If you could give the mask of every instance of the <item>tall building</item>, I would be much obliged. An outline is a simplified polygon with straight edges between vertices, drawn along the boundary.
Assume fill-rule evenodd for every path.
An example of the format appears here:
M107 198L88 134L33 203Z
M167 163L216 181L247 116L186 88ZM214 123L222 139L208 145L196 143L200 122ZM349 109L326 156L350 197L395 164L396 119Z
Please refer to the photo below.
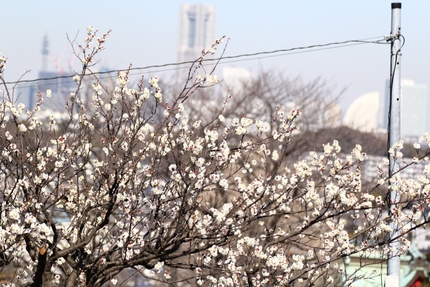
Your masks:
M429 128L428 124L427 115L428 104L427 99L427 86L423 84L416 84L410 80L402 80L401 85L400 112L400 132L402 138L413 137L421 137L425 131ZM383 119L384 128L388 128L388 118L390 98L389 95L390 94L389 81L387 81L385 97L384 101L385 105Z
M427 85L422 85L416 84L411 81L403 81L401 96L401 136L411 136L418 137L422 136L426 130L427 98Z
M70 72L65 74L62 70L58 71L49 71L49 66L48 68L50 52L49 54L49 40L47 35L44 35L42 42L41 58L42 60L41 71L39 71L37 84L33 84L29 87L27 100L23 97L20 101L24 103L28 109L33 109L36 103L38 97L37 95L39 91L45 94L47 89L50 89L52 93L52 97L57 99L56 101L50 101L51 105L50 108L54 108L63 109L62 104L57 107L55 105L63 102L57 100L60 99L64 99L70 95L70 93L76 90L76 83L71 79L72 74Z
M42 51L41 49L42 59L42 65L41 69L42 71L46 71L47 70L47 66L49 54L49 42L48 37L45 33L45 35L43 38Z
M194 61L201 56L202 50L210 47L216 39L215 35L216 15L216 9L212 6L205 6L201 4L195 5L190 5L182 4L180 10L180 26L178 54L178 62ZM180 82L186 80L190 64L181 66L178 75L178 81Z

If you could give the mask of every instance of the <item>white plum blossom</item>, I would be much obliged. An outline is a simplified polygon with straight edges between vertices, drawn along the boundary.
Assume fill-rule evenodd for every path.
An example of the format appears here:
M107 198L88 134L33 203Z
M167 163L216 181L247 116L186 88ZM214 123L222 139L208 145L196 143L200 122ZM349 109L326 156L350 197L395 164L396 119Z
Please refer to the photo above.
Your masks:
M20 124L18 127L19 131L22 132L26 132L27 130L27 126L26 128L25 124Z
M92 89L96 92L97 95L101 95L102 93L102 88L100 84L101 83L96 83L92 85Z
M241 124L243 127L247 127L251 125L253 122L253 120L249 118L245 117L241 118Z
M148 82L150 82L148 83L152 86L150 87L157 88L158 90L159 86L158 84L159 80L158 77L151 77Z
M205 78L204 79L203 84L206 86L211 86L218 83L219 81L218 77L215 75L207 74Z

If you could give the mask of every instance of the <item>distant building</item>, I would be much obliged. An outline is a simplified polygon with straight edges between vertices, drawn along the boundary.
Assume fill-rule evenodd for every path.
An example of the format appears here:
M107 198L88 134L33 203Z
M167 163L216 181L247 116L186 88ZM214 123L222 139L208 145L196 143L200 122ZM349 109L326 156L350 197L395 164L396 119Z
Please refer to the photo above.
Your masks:
M362 168L362 180L365 182L374 182L378 179L377 177L380 171L378 168L378 163L382 163L386 157L367 155L366 159L363 163ZM403 179L413 179L417 180L421 176L422 176L426 166L426 162L418 162L418 163L411 165L407 168L403 169L399 176ZM383 165L383 173L387 175L388 173L388 166ZM405 163L408 163L412 162L412 158L404 158ZM403 167L406 165L402 162L401 167Z
M76 84L71 77L74 75L53 71L40 71L38 74L38 79L37 84L30 87L29 94L29 103L28 108L30 109L34 108L34 106L37 100L38 91L45 95L47 89L50 89L52 94L52 98L57 100L49 101L51 104L49 107L54 109L58 109L62 110L64 108L61 106L55 107L52 103L63 103L63 100L69 97L71 92L76 91Z
M418 228L414 233L414 237L413 239L415 244L419 250L422 250L428 252L430 249L430 230L422 228Z
M216 10L214 6L206 6L201 4L195 5L188 5L182 4L180 10L180 28L179 37L178 58L178 62L194 61L201 56L202 50L211 47L215 40ZM179 71L178 76L178 81L183 81L187 78L189 65L183 65Z
M430 127L430 120L426 118L430 115L427 111L429 102L427 100L427 85L416 84L410 80L402 80L401 87L400 110L401 108L400 131L401 138L407 142L415 142L422 136L424 132L429 131ZM359 97L351 104L344 117L343 123L353 128L368 132L376 131L378 129L388 130L388 120L390 101L390 84L387 80L385 93L382 97L376 92L368 93Z
M51 89L53 95L69 95L72 91L76 90L76 84L72 78L73 74L65 74L53 71L39 71L39 78L38 85L41 92L45 93L46 89Z
M369 132L376 131L378 126L378 119L379 101L380 97L378 92L371 92L363 95L356 99L351 105L346 112L343 120L343 124L352 128L357 129L364 132Z
M52 93L52 97L57 100L49 102L51 103L50 108L59 108L54 106L62 101L58 101L58 99L68 97L70 93L76 90L76 83L73 81L71 73L65 73L59 69L59 71L48 71L49 47L48 35L45 35L42 40L41 61L42 59L41 72L39 70L37 82L33 82L29 84L17 84L18 92L17 101L21 103L25 104L26 108L30 110L34 108L38 98L38 93L40 92L45 95L47 89L50 89Z
M416 84L410 80L402 80L401 87L400 110L401 108L401 126L400 128L401 138L413 137L417 138L421 137L428 127L427 124L428 120L426 119L428 106L427 97L427 86L422 84ZM388 117L390 101L390 94L389 81L387 81L384 103L383 128L388 128Z
M252 75L250 71L246 69L237 67L224 67L222 71L222 78L223 82L222 83L224 91L227 91L233 95L236 93L241 91L244 85L251 83L252 79Z
M363 287L372 287L389 286L388 284L384 285L386 281L387 259L377 252L373 252L370 254L363 253L363 255L353 254L345 258L345 272L343 276L352 276L359 279L350 286ZM400 287L414 287L425 286L421 283L425 282L428 277L428 266L424 255L412 244L409 250L400 256ZM370 277L372 278L364 279L360 277Z
M422 85L416 84L411 81L403 81L402 87L401 98L401 137L409 136L413 136L418 137L422 136L426 129L427 100L427 85Z
M322 99L319 99L307 102L302 102L296 103L291 101L287 102L281 106L282 110L288 113L289 112L294 109L301 109L301 114L295 122L299 130L316 132L321 129L328 128L334 128L340 126L341 110L339 105L332 102L328 102Z
M330 103L327 107L325 111L321 115L320 123L324 123L319 127L317 128L332 127L337 127L340 125L341 113L341 109L339 105L334 103Z

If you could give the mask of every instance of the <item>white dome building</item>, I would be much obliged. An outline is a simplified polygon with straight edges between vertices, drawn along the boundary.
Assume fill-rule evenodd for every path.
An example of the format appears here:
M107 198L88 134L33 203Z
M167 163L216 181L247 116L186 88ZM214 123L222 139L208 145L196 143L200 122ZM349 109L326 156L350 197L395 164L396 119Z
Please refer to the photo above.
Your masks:
M368 132L375 131L378 126L378 112L379 108L380 96L378 92L371 92L363 95L356 99L350 106L346 112L343 120L343 124L352 128L357 129L364 132Z

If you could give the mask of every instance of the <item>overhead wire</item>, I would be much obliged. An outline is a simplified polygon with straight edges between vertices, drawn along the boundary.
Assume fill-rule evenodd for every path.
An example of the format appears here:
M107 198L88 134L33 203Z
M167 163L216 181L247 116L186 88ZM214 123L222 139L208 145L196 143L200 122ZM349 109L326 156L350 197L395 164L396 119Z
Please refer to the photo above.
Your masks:
M356 45L367 44L389 44L384 36L380 36L378 37L332 42L321 44L316 44L305 46L301 46L290 48L256 52L222 57L220 58L204 59L203 62L207 62L218 61L222 64L261 59L272 57L277 57L300 53L313 52L324 50L340 48ZM116 73L123 71L138 71L171 67L175 68L160 70L157 71L167 71L181 69L180 66L190 65L196 61L184 61L182 62L177 62L144 66L142 67L134 67L128 68L94 72L90 75L102 75ZM70 74L66 75L62 75L51 77L45 77L26 80L24 79L17 81L12 81L4 82L8 85L27 83L60 79L71 79L77 74ZM378 40L373 41L369 39L376 39L378 38L383 38ZM184 69L189 67L182 67Z

